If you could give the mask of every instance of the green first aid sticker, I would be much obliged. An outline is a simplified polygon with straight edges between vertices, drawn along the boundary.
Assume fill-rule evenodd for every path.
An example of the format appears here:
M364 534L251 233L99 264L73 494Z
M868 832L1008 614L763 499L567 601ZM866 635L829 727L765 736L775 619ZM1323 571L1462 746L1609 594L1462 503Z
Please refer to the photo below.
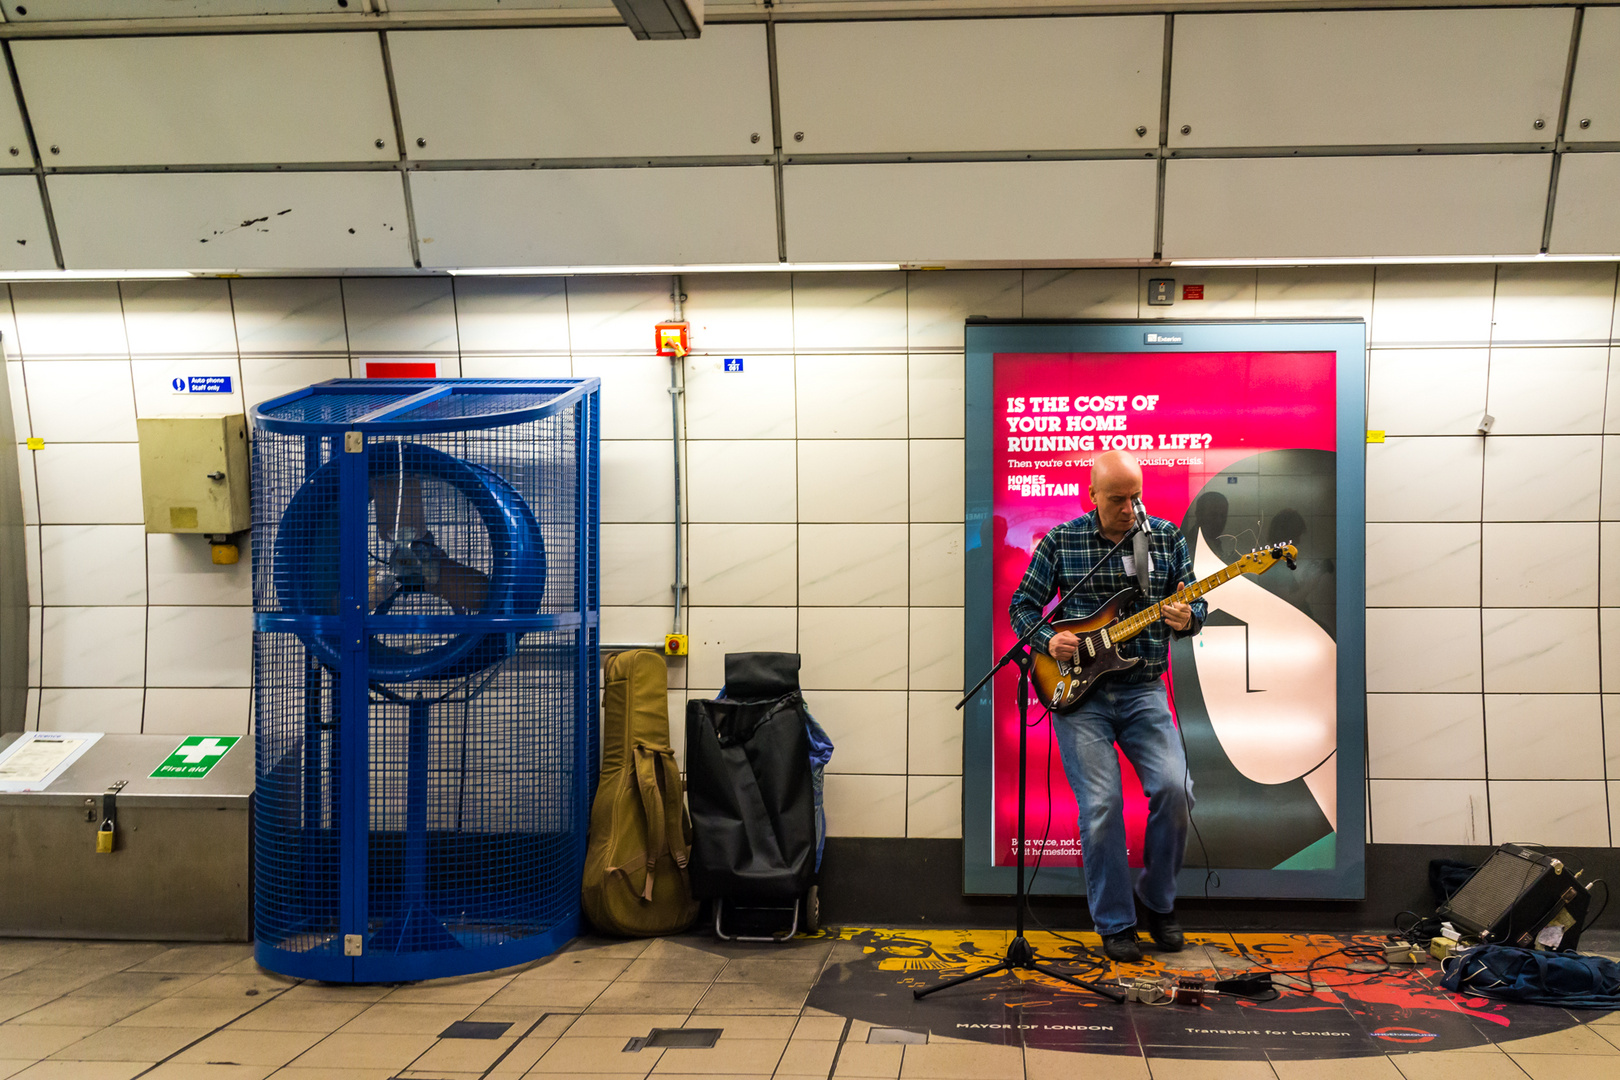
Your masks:
M207 776L211 770L238 741L241 737L215 737L193 736L186 739L149 775L154 778L201 778Z

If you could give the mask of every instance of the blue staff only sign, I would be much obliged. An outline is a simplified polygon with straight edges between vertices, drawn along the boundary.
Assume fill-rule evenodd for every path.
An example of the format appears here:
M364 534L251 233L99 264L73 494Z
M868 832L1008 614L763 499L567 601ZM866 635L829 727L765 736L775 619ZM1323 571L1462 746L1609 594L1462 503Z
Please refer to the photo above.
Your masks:
M203 376L178 376L171 380L171 389L178 394L218 393L227 394L232 393L232 377L227 375L207 375Z

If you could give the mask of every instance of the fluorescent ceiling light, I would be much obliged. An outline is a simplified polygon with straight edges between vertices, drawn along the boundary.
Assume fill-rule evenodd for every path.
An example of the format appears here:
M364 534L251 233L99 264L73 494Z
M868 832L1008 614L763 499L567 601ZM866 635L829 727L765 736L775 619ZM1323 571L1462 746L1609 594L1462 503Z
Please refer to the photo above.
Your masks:
M1531 255L1422 256L1303 257L1289 258L1179 259L1169 260L1167 265L1190 267L1256 267L1391 264L1436 264L1449 265L1508 262L1518 263L1545 262L1605 262L1620 261L1620 254L1537 254Z
M704 0L613 0L614 4L637 40L678 40L699 38L704 24Z
M777 272L786 271L821 272L891 271L901 269L900 262L883 263L783 263L614 266L480 267L452 268L444 271L453 276L556 276L579 275L629 275L740 272Z
M54 270L20 271L0 271L0 281L102 280L157 279L177 279L198 276L196 272L184 270L147 270L126 269L122 270Z

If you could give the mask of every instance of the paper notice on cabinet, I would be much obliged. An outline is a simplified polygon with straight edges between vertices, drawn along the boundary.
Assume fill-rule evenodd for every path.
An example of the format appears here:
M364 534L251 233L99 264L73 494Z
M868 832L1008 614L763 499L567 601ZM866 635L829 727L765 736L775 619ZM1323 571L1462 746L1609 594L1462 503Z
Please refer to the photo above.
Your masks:
M29 732L0 754L0 792L22 792L42 790L95 742L100 738L100 733L63 733Z

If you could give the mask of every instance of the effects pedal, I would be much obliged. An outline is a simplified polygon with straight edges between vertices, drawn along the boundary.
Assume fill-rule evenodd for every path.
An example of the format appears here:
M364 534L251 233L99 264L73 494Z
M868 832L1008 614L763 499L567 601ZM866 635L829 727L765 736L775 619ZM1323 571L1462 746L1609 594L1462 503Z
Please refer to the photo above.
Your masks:
M1387 964L1394 965L1420 965L1426 962L1427 957L1422 947L1411 943L1402 941L1388 943L1383 946L1384 959Z
M1147 978L1136 978L1119 983L1127 1001L1138 1002L1146 1004L1155 1004L1165 1000L1169 996L1166 987L1158 980Z

